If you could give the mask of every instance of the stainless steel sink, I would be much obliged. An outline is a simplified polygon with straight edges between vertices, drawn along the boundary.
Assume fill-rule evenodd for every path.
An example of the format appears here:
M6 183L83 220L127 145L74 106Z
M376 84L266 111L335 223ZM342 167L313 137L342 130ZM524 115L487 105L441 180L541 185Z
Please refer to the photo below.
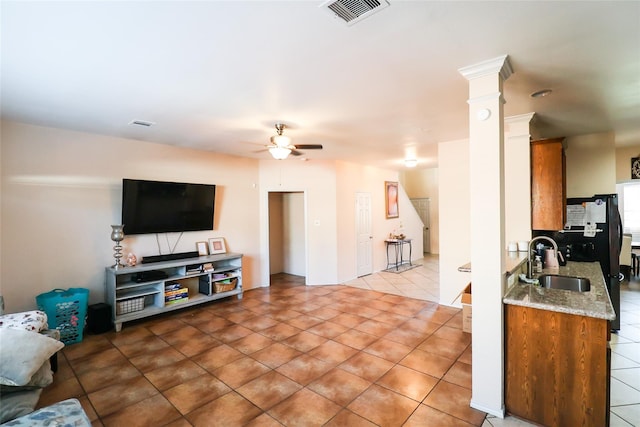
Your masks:
M585 292L589 291L591 287L589 279L580 277L566 276L545 274L538 277L541 286L546 288L567 290L581 292Z

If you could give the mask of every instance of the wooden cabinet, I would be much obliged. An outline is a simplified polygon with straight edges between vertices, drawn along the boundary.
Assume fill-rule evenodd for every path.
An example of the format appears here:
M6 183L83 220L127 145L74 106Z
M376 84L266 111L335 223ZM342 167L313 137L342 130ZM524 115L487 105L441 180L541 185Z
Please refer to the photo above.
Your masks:
M565 168L564 137L545 140L531 142L531 184L532 230L560 230L564 228L566 213L566 187Z
M242 279L242 254L227 253L227 254L214 255L163 262L143 264L137 266L115 269L111 267L106 268L106 298L112 309L112 317L117 331L121 331L122 323L210 301L235 295L241 300L243 294ZM207 271L203 267L210 267Z
M544 426L609 426L609 391L610 357L608 342L610 337L608 320L514 305L505 305L505 405L508 413Z

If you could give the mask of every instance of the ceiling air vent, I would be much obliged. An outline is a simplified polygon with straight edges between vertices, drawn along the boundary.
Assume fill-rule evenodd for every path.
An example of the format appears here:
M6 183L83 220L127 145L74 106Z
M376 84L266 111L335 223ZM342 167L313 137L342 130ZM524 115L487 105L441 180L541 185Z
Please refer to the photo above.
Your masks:
M389 6L388 1L384 0L329 0L321 5L320 7L326 10L335 17L340 19L350 26Z
M129 125L134 125L146 127L150 127L156 124L153 122L141 120L132 120L130 123L129 121Z

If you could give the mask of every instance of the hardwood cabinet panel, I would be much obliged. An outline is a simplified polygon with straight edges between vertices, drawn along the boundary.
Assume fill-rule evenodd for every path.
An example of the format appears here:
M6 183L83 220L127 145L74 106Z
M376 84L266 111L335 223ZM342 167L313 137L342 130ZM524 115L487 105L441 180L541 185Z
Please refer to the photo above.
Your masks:
M564 226L566 214L566 192L565 159L563 144L564 138L545 140L531 142L531 186L532 208L532 230L561 230Z
M505 404L508 413L547 426L566 426L570 425L593 426L607 426L608 414L608 390L609 366L607 357L608 345L608 321L601 319L518 306L506 305L505 310L505 362L506 367L505 382Z

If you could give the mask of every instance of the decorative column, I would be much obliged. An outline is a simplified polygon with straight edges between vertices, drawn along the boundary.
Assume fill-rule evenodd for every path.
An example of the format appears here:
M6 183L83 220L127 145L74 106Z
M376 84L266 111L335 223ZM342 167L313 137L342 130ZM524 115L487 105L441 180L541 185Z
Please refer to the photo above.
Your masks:
M469 81L469 93L470 181L472 298L472 392L471 407L504 418L503 304L504 274L506 250L505 243L504 139L503 82L513 73L506 55L463 68L458 71Z
M505 127L505 166L505 238L507 242L527 241L531 239L531 195L530 154L531 125L535 117L535 113L528 113L520 115L508 117L504 119Z

